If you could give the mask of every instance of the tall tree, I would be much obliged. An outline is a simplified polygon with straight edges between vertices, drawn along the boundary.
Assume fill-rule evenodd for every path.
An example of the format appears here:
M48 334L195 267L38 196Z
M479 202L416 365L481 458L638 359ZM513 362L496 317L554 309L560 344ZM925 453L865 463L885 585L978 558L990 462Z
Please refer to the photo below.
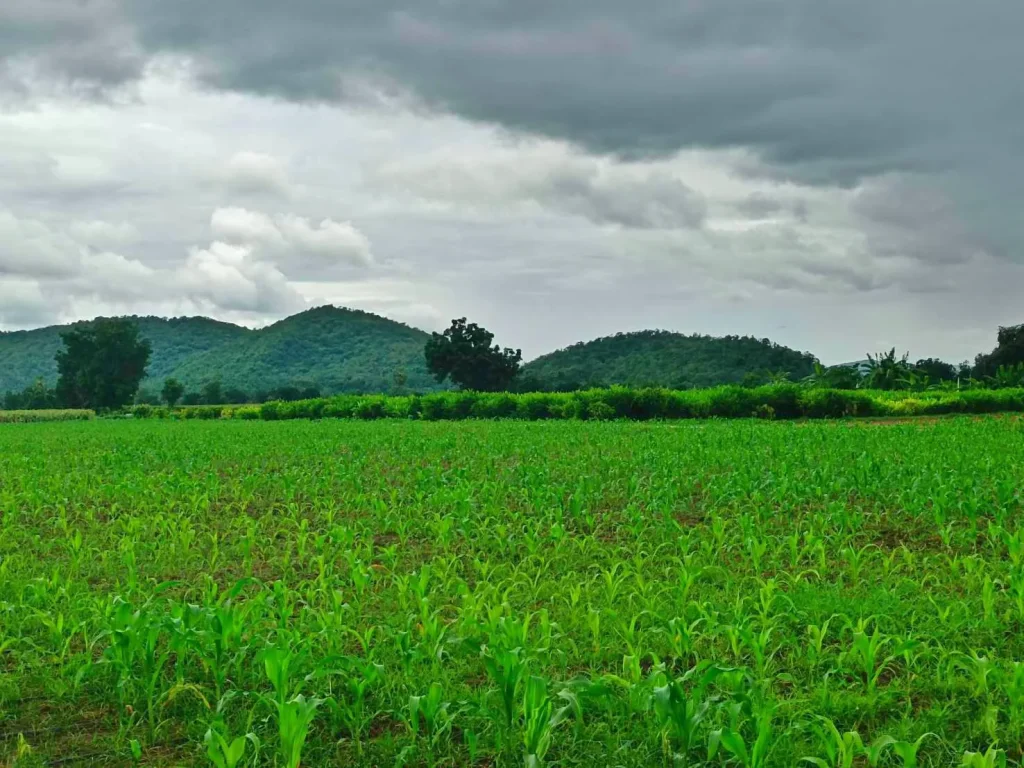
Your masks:
M522 358L521 351L492 345L493 334L475 323L467 323L466 318L453 320L451 325L443 334L433 333L424 350L428 370L439 383L449 379L463 389L479 391L507 391L519 372Z
M208 405L219 405L224 403L224 397L222 384L219 379L214 379L203 385L201 393L204 403Z
M997 334L997 346L989 354L979 354L976 358L975 363L974 376L978 378L995 375L1000 366L1011 366L1024 362L1024 324L1006 327L999 327Z
M184 394L184 386L176 378L169 378L165 380L162 390L162 397L168 406L174 407Z
M145 374L151 351L149 342L140 338L137 324L132 320L124 318L101 318L60 335L65 346L56 356L59 376L56 389L59 400L67 407L106 409L122 407L132 401Z
M912 368L920 375L926 375L931 379L937 381L944 381L955 380L958 374L956 366L936 358L919 359Z

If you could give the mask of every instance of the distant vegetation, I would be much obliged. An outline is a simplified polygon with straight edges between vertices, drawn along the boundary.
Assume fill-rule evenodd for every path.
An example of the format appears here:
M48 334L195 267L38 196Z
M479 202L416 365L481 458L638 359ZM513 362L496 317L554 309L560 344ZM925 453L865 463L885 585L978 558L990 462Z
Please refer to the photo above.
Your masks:
M521 365L521 351L492 344L494 334L462 317L441 334L430 334L372 314L327 306L305 312L256 331L202 318L135 318L109 319L0 335L0 382L19 382L21 388L9 388L0 403L5 411L71 408L113 409L125 404L207 406L305 401L340 393L405 395L435 392L450 386L478 392L568 392L617 386L687 390L730 384L751 388L769 384L796 383L810 389L900 391L1024 388L1024 326L999 328L996 348L958 366L931 357L912 363L893 348L855 364L827 367L812 356L759 338L731 336L720 338L660 331L628 332L573 345ZM101 338L121 339L108 349Z
M1024 389L980 389L920 392L873 390L840 390L788 384L777 384L751 388L733 385L704 389L680 390L616 387L562 393L448 392L403 396L371 395L342 395L289 402L270 402L260 405L183 407L175 409L141 404L128 411L137 418L178 419L230 419L276 421L281 420L334 418L363 420L398 419L437 421L476 419L561 420L665 420L707 418L751 418L769 420L862 417L895 417L968 413L1024 412Z
M699 388L731 383L763 384L775 379L797 380L812 373L816 358L809 353L799 352L764 339L734 336L718 338L661 331L642 331L615 335L573 345L540 357L523 367L524 388L570 391L582 388L617 384L632 386L662 386L677 389Z

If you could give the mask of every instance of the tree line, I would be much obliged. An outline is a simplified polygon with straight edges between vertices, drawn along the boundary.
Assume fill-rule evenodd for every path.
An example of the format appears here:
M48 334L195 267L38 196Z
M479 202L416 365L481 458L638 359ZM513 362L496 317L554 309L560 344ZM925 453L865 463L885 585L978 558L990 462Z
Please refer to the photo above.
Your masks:
M27 410L57 408L88 408L101 411L117 409L134 402L170 405L215 405L305 400L320 396L320 389L314 384L297 384L251 394L236 388L224 388L219 380L206 382L199 391L187 392L183 384L172 378L165 380L159 395L140 389L152 351L149 341L140 337L138 326L132 318L102 318L60 334L64 346L57 354L58 381L52 390L40 379L21 392L8 392L3 399L3 410ZM996 348L977 356L973 364L965 362L957 366L932 358L909 362L909 355L898 356L895 348L879 354L869 354L864 364L826 367L815 361L812 373L800 381L807 386L840 389L908 390L1024 387L1024 324L998 328ZM494 333L464 318L455 319L443 333L433 333L423 349L427 368L439 383L449 383L462 390L485 392L516 392L551 391L552 386L522 375L522 350L494 345ZM787 371L750 372L744 383L751 386L788 381ZM405 383L403 372L394 375L397 390ZM577 382L572 389L585 389L589 382Z

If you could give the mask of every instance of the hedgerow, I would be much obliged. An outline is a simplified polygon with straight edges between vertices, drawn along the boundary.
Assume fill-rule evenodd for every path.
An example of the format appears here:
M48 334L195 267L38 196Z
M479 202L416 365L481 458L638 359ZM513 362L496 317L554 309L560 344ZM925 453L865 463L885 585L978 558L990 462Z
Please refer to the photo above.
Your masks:
M215 419L219 418L272 420L336 418L365 420L390 419L415 419L427 421L445 421L471 419L572 420L669 420L703 418L731 418L813 419L859 417L892 417L962 413L1024 412L1024 389L900 392L806 388L791 383L756 387L724 386L707 389L682 390L616 387L565 393L506 393L440 392L420 396L346 395L289 402L274 401L257 406L203 406L175 408L136 406L127 410L137 418Z

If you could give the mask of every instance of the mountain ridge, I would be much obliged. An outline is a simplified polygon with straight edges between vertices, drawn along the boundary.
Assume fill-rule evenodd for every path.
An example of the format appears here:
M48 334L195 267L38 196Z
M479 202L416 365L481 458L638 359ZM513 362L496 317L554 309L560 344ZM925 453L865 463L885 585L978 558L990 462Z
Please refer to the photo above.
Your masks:
M422 350L430 334L420 329L362 310L323 305L254 329L201 316L169 318L131 316L139 323L140 336L149 339L154 351L142 389L153 395L168 377L178 378L189 391L197 391L208 382L219 381L224 390L237 388L253 396L286 386L313 385L325 394L344 392L433 391L442 388L427 371ZM665 386L683 388L742 382L771 372L785 372L794 380L810 373L815 357L760 338L732 336L721 337L657 330L622 333L582 342L542 355L524 365L519 388L560 389L616 384ZM0 393L22 390L41 378L51 387L58 376L54 356L61 346L60 333L90 320L23 331L0 332Z

